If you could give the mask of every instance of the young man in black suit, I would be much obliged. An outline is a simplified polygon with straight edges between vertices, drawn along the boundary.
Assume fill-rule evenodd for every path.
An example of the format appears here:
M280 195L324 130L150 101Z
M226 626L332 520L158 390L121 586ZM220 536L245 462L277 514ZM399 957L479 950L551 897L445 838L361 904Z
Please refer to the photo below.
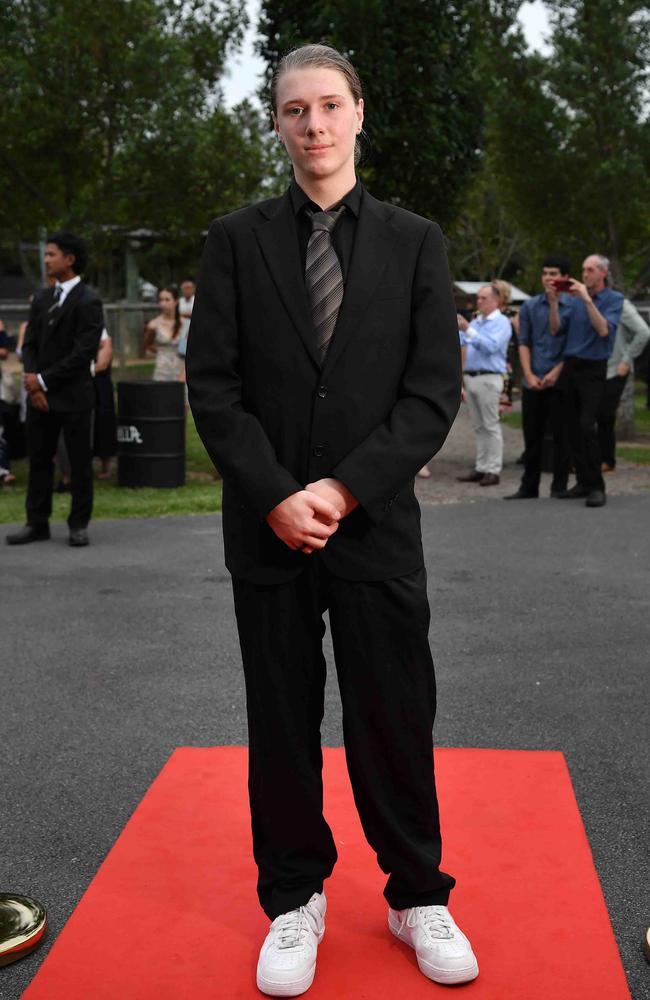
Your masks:
M80 279L88 258L83 240L73 234L62 232L49 236L45 253L46 274L56 282L34 297L23 346L24 382L28 394L27 417L27 441L29 461L29 476L26 503L26 525L19 531L7 536L8 545L25 544L50 538L49 519L51 514L54 465L53 461L59 436L62 429L71 465L71 508L68 520L70 545L78 547L88 545L87 526L91 516L93 499L91 421L95 398L90 365L96 355L104 323L102 304L97 295Z
M275 128L293 164L295 178L285 195L244 209L212 223L204 252L186 356L189 398L200 435L223 478L223 523L226 563L231 573L246 685L249 732L249 786L259 899L272 923L256 968L258 988L274 996L297 996L310 986L324 929L324 882L338 857L331 832L323 816L320 733L325 675L323 614L328 608L342 702L346 758L363 829L386 875L390 930L415 948L422 972L440 982L463 982L479 974L471 947L446 908L454 879L440 870L441 842L432 758L435 682L428 640L429 612L414 475L442 445L460 405L461 372L455 310L441 232L434 223L372 198L355 176L355 146L364 121L360 82L349 61L327 46L305 46L283 59L272 90Z

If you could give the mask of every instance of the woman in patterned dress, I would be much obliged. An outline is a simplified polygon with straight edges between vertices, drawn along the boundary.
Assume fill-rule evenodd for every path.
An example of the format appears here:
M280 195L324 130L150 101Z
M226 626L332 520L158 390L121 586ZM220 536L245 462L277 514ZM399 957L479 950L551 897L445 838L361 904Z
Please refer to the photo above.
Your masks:
M178 289L174 286L166 286L159 291L159 298L160 313L146 324L144 350L155 354L155 363L153 377L153 381L185 381L185 368L183 360L177 352L182 328L182 323L179 312L179 300Z

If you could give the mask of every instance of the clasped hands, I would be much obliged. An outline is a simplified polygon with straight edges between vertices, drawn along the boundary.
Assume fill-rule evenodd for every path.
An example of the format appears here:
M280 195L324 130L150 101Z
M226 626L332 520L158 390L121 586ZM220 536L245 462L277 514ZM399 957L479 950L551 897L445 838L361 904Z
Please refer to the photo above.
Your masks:
M527 387L532 390L537 391L554 387L558 380L561 369L561 365L551 370L542 377L535 375L532 371L524 373L526 379Z
M317 549L323 549L330 538L338 528L339 522L357 506L358 502L343 483L333 478L325 478L309 484L304 489L292 494L270 511L265 519L278 538L293 550L299 550L306 554L310 554Z
M26 373L24 376L24 385L30 399L31 404L37 409L44 411L49 411L49 405L45 393L42 388L37 375L34 373Z

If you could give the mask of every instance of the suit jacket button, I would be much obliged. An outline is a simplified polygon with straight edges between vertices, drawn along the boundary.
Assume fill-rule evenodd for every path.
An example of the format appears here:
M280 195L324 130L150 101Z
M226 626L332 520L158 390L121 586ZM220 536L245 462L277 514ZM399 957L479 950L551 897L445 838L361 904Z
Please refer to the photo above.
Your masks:
M327 386L321 385L318 390L318 395L321 399L326 397L328 392L328 388Z
M312 455L318 458L322 457L324 453L324 447L320 445L313 447Z

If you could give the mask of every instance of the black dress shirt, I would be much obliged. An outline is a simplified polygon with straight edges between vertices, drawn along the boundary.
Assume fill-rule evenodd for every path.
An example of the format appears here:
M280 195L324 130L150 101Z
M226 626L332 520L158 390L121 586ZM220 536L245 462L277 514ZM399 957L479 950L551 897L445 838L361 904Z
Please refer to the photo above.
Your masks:
M341 263L344 284L349 270L358 219L363 195L363 186L358 178L355 186L328 211L334 211L342 205L346 205L346 210L336 224L332 237L332 243ZM290 195L296 219L302 268L304 274L308 242L312 232L312 228L309 212L323 212L322 208L314 203L293 179L290 186Z

